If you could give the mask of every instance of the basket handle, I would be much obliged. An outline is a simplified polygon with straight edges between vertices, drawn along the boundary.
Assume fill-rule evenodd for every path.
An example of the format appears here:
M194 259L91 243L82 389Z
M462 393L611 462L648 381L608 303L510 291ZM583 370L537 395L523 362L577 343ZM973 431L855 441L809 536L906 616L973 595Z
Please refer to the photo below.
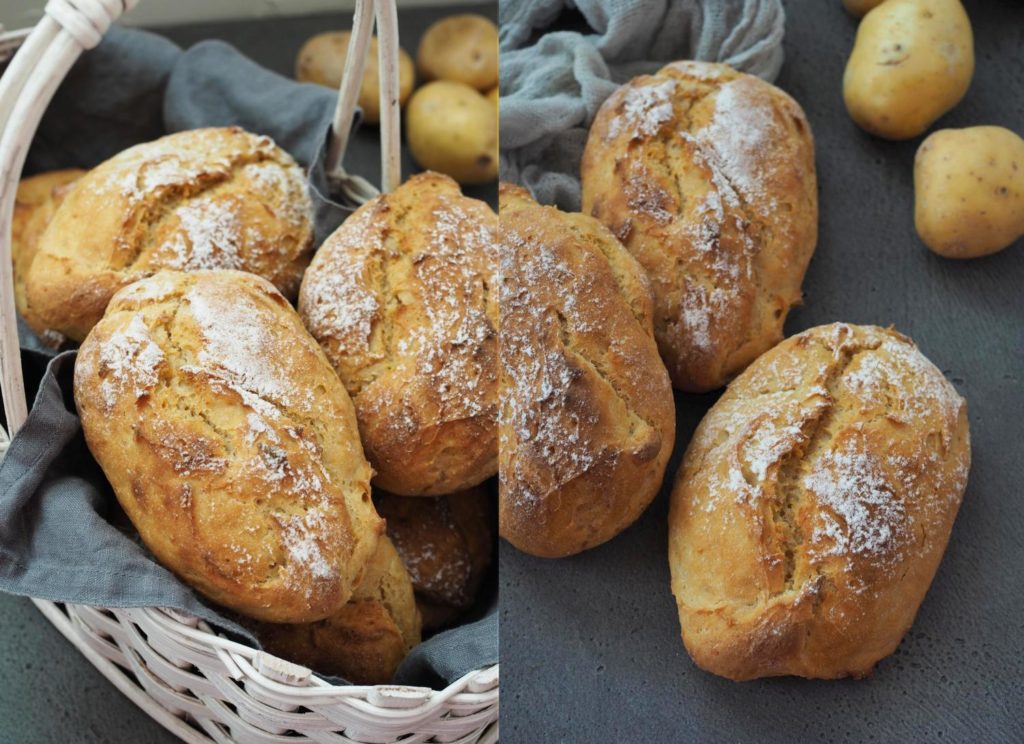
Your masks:
M82 51L96 46L112 23L124 12L136 7L138 0L48 0L43 18L32 31L14 57L0 81L0 286L4 291L0 292L0 384L8 431L12 437L24 424L28 412L21 366L14 297L11 249L11 231L16 192L29 147L45 110L60 84Z
M399 47L397 13L395 0L357 0L353 20L353 28L332 125L332 132L325 166L328 177L348 199L362 204L380 192L359 175L347 174L343 166L343 160L348 144L375 15L378 34L378 60L380 87L380 123L382 167L382 192L390 192L401 183L401 173L399 75Z

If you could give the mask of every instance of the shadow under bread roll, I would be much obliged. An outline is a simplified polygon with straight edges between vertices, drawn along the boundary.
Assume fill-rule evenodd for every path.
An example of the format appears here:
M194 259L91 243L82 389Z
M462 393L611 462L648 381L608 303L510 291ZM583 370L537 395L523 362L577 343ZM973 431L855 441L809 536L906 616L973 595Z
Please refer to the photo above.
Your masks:
M641 264L651 279L655 299L654 328L660 351L676 388L699 393L720 387L781 338L788 309L801 300L801 284L817 240L818 211L813 136L801 106L775 86L721 64L676 61L652 75L639 76L617 90L603 103L590 131L581 166L583 211L604 222Z
M380 539L377 550L367 568L365 577L348 602L338 612L323 620L304 624L255 623L249 625L265 649L282 658L308 667L323 674L339 676L355 684L385 684L390 682L402 660L421 639L420 619L410 578L392 542L385 536Z
M373 497L378 512L386 522L387 534L395 545L411 577L423 619L423 629L433 631L449 625L473 605L494 553L493 509L493 495L487 487L479 486L462 492L439 497L404 497L377 491Z
M374 487L407 496L447 494L476 485L497 473L497 350L496 245L497 217L486 203L463 196L455 180L428 171L412 177L391 193L383 194L363 205L326 240L303 278L298 309L307 328L319 342L353 399L365 451L375 470Z
M54 346L59 346L61 335L48 330L28 312L25 284L26 278L38 248L39 239L52 218L57 208L74 185L87 171L79 169L67 169L42 173L23 179L18 186L12 219L11 238L11 248L16 309L33 330Z
M313 245L312 205L303 171L290 155L268 138L233 127L184 131L127 149L88 172L61 204L41 237L25 284L28 313L35 323L80 342L103 315L107 304L118 289L162 269L179 270L226 269L248 271L267 279L290 300L294 300Z
M688 448L673 491L669 519L669 561L685 646L699 667L736 681L783 674L816 678L863 677L896 648L913 621L941 559L966 486L970 460L967 405L954 388L905 336L879 327L836 324L814 328L784 341L747 367L702 420Z
M501 536L524 552L543 557L560 557L574 554L609 540L636 520L658 492L674 442L675 410L670 382L653 340L651 287L638 263L597 219L538 205L523 189L505 184L500 187L501 305L500 368L499 528Z
M86 442L146 546L163 565L210 599L249 617L272 622L309 622L333 615L350 599L385 527L372 506L369 483L372 471L361 449L352 403L326 358L289 303L269 282L251 274L230 271L164 272L126 287L114 296L105 315L82 344L75 365L75 398Z

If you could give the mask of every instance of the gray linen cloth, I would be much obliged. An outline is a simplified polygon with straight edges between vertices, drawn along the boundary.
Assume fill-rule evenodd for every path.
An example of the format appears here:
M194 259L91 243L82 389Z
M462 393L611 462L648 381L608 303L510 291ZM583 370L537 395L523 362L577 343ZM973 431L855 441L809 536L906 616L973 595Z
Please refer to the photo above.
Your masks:
M780 0L504 0L500 5L500 83L501 179L525 185L539 201L572 211L580 210L579 166L589 127L601 104L619 85L638 75L652 73L668 62L683 59L723 62L772 82L782 66L785 14ZM558 30L566 11L577 10L588 28L581 30Z
M0 591L58 601L114 608L150 606L171 608L202 618L227 634L255 646L259 645L230 612L209 603L156 562L140 542L85 444L73 398L74 350L58 354L38 347L26 328L21 351L27 387L34 401L29 418L0 462ZM317 235L321 239L352 210L329 201L323 170L323 156L335 95L327 89L295 83L259 67L226 44L206 41L185 52L159 36L114 27L100 46L83 56L49 108L30 152L26 172L76 166L88 168L130 146L184 128L237 124L274 138L310 172L316 206ZM398 670L397 683L442 687L470 671L498 662L497 580L491 581L473 615L475 621L432 637L414 649ZM345 163L351 172L362 172L359 165L376 159L377 152L351 152Z

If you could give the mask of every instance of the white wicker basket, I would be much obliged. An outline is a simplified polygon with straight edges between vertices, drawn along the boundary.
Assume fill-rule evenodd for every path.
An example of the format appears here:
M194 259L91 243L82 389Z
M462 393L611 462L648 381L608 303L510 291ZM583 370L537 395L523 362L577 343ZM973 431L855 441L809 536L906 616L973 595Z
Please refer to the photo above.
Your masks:
M471 672L443 690L397 686L335 686L314 675L310 670L217 635L205 623L173 611L155 608L107 609L34 600L39 609L114 685L166 728L188 742L242 742L291 744L304 740L336 744L447 743L495 742L498 738L499 666ZM0 51L25 39L0 82L0 287L13 287L10 236L15 194L27 151L44 111L61 81L82 51L96 46L112 22L139 0L49 0L43 18L30 34L0 35ZM358 177L345 174L341 166L361 78L366 46L376 16L380 40L383 188L388 191L400 183L397 17L393 0L357 0L345 77L341 86L327 168L333 178L351 198L360 202L374 195L376 189ZM13 437L27 417L12 291L0 291L0 377L8 429ZM6 448L6 436L0 427L0 458Z

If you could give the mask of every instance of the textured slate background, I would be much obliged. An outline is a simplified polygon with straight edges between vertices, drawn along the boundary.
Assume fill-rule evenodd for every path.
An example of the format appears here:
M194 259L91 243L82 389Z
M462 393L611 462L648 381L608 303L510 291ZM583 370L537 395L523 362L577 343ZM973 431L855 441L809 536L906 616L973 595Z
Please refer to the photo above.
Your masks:
M45 619L27 599L0 594L0 744L26 744L68 742L77 744L174 742L178 741L109 684ZM331 14L248 22L206 24L156 29L185 48L208 37L225 40L268 68L291 77L296 54L307 37L326 30L348 28L352 22L349 14ZM403 47L414 57L421 32L436 19L453 12L479 12L496 19L496 7L493 3L452 8L413 8L400 10L400 36ZM365 127L350 141L349 168L379 183L379 153L376 128ZM496 188L477 187L466 190L470 195L496 203ZM404 153L403 174L414 172L412 159ZM3 6L0 0L0 22L3 18Z
M787 334L830 321L889 324L910 335L969 401L974 456L968 489L944 561L912 629L894 656L882 662L871 680L827 682L779 679L737 684L702 672L691 663L681 644L666 557L667 487L639 522L610 543L569 560L547 561L524 556L506 543L501 544L502 658L502 732L506 742L817 741L1024 741L1024 456L1024 241L996 256L958 264L935 257L918 242L913 228L912 162L919 140L894 144L866 136L848 119L841 100L841 77L857 26L836 0L787 2L786 63L778 83L804 106L816 136L821 212L819 245L805 281L806 305L790 314ZM1024 134L1024 3L966 1L975 32L977 71L967 98L939 123L944 128L997 123ZM668 471L670 484L686 442L716 395L677 395L679 441Z

